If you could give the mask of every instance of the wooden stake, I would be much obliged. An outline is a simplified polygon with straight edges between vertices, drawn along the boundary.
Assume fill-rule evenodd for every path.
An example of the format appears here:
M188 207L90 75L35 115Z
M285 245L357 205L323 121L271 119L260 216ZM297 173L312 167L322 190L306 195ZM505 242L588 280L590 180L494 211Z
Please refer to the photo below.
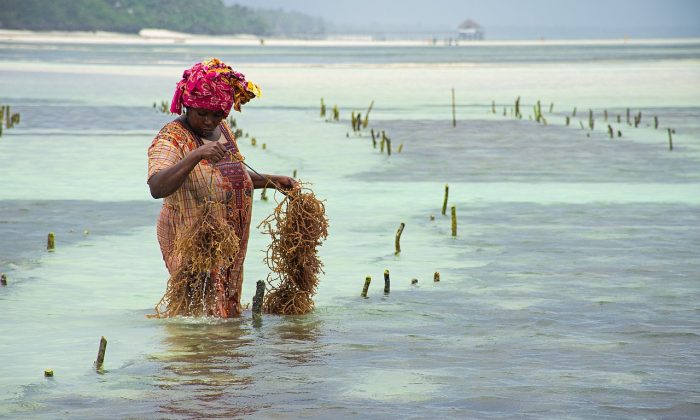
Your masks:
M551 104L550 102L549 113L551 113L553 112L553 109L554 103L552 102Z
M440 274L439 272L435 272L434 275L434 279L433 277L434 282L440 282Z
M401 143L398 148L397 151L397 153L401 153L403 148L403 143Z
M570 117L568 116L564 117L566 118L566 126L569 126L570 124Z
M621 130L618 130L617 132L617 136L618 138L622 137L622 133Z
M390 138L387 137L386 139L387 151L388 156L391 156L391 142Z
M594 128L594 122L592 109L589 109L589 127L592 131Z
M374 102L374 100L372 100L366 113L363 123L362 122L363 128L367 128L368 124L368 120L369 114L372 109Z
M577 108L575 106L572 113L572 117L575 117L576 115Z
M380 153L384 154L384 148L386 140L386 136L384 131L382 131L382 135L380 145Z
M626 121L628 125L631 125L630 118L630 110L628 107L626 110Z
M614 138L614 134L612 126L608 124L608 132L611 139Z
M673 150L672 133L672 129L670 128L668 128L669 145L669 150L671 151Z
M373 146L373 148L376 148L377 143L375 138L375 134L373 129L371 129L371 134Z
M390 292L390 280L389 271L387 268L384 272L384 283L385 281L384 288L384 294L389 294Z
M256 139L254 136L251 140L251 144L254 148L255 147L257 142L256 143Z
M520 104L520 97L517 97L515 103L515 118L517 118L521 119L522 117L519 106Z
M654 116L654 128L657 129L658 129L658 116Z
M363 288L361 295L361 297L366 298L367 298L368 289L371 282L371 276L366 276L365 282Z
M339 121L339 109L337 105L334 105L333 112L333 118L335 121Z
M445 188L444 199L442 209L442 215L446 215L447 201L448 203L449 188L448 184L445 184Z
M492 103L492 113L494 114L496 113L495 104L495 100L493 100Z
M297 177L297 170L296 167L293 171L293 174L292 176L295 180Z
M103 336L102 335L100 342L98 351L97 358L94 365L96 370L102 370L104 361L107 343L107 339Z
M606 110L604 110L604 121L607 122L608 120L608 111Z
M262 310L262 306L264 298L265 290L265 282L262 280L258 280L256 283L256 290L255 294L253 298L252 311L253 316L257 317L261 316Z
M621 123L621 117L618 113L617 115L617 122L618 124Z
M320 117L325 117L326 115L326 108L323 97L322 99L321 97Z
M453 123L453 127L456 127L456 119L455 100L455 95L454 88L452 88L452 109Z
M0 285L3 286L7 286L7 277L5 273L1 273L3 274L0 277Z
M266 143L263 143L262 146L262 150L266 150Z
M400 243L400 239L403 231L405 227L405 223L401 222L399 227L395 236L395 255L397 255L401 252Z
M55 249L55 236L53 232L51 232L48 234L47 241L47 250L50 251L54 251Z
M452 229L452 237L457 236L457 223L456 206L451 206Z

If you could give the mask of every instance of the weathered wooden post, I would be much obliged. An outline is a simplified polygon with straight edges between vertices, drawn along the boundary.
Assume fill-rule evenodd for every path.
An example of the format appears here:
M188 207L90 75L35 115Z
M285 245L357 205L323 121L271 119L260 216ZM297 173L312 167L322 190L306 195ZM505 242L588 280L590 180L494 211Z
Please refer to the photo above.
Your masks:
M457 223L456 206L451 206L452 226L452 237L457 236Z
M380 145L380 153L384 154L384 149L386 141L386 138L385 131L382 131L382 135Z
M657 129L658 129L658 116L654 116L654 128Z
M400 241L402 233L405 227L405 223L401 222L399 227L395 236L395 255L397 255L401 252Z
M611 139L614 138L614 134L612 126L608 124L608 132Z
M296 167L293 171L292 178L296 179L297 177L297 171Z
M102 370L104 361L107 343L107 339L103 336L102 335L100 342L98 351L97 358L94 364L95 369L98 371Z
M449 188L448 184L445 184L445 188L444 199L442 209L442 215L446 215L447 201L448 203Z
M671 151L673 150L672 135L672 129L670 128L666 129L668 130L669 146L669 150Z
M519 106L520 104L520 98L519 95L516 99L515 104L515 117L521 119L522 117Z
M388 156L391 156L391 139L387 137L386 136L386 140L387 152Z
M495 100L492 100L492 113L494 114L496 113L495 104Z
M55 236L53 232L49 232L47 239L47 251L54 251L55 249Z
M384 283L385 281L384 288L384 294L389 294L390 292L390 280L389 271L387 268L384 272Z
M576 113L577 109L575 106L573 109L572 116L571 114L572 118L575 117L576 117Z
M626 121L628 125L631 125L630 116L630 108L627 108L626 111Z
M403 143L401 143L398 148L397 151L397 153L401 153L403 148Z
M0 274L0 285L3 286L7 286L7 275L4 273L3 272L1 276Z
M367 298L368 289L371 282L371 276L366 276L366 277L362 292L361 293L361 297L366 298Z
M592 109L589 109L589 127L592 131L594 128L594 121Z
M256 146L257 142L255 137L254 136L251 140L251 144L254 148Z
M553 109L554 103L552 102L551 104L550 102L549 113L551 113L553 112Z
M434 282L440 282L440 273L436 271L434 274L434 279L433 277Z
M369 114L372 109L374 102L374 100L372 100L369 106L364 119L363 124L363 128L367 128L368 124L368 120Z
M325 117L326 115L326 108L323 97L322 99L321 97L320 115L320 117Z
M333 118L335 121L339 121L339 109L337 105L338 104L335 104L333 110Z
M607 122L608 120L608 112L606 108L604 111L604 121Z
M376 142L374 130L372 128L371 130L371 134L373 146L373 148L377 149L376 148L377 142Z
M618 124L621 123L621 118L620 114L617 114L617 122Z
M453 127L456 127L456 119L455 100L455 95L454 88L452 88L452 111L453 123Z
M564 117L566 118L566 126L568 127L570 124L570 117L568 116Z
M262 280L258 280L256 283L256 291L253 300L252 311L253 317L257 317L261 316L262 310L262 305L264 300L265 286L265 282Z

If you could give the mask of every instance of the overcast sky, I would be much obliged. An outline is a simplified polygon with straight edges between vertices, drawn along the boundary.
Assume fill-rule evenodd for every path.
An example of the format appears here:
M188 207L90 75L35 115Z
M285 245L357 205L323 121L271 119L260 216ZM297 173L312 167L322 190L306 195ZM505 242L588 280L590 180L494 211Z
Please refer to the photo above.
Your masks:
M384 27L388 32L412 30L418 32L451 31L467 18L475 20L485 28L488 38L529 38L636 37L700 36L700 0L455 0L351 0L347 1L327 0L225 0L227 4L235 3L256 8L267 8L297 11L322 18L341 27L351 25L381 32Z

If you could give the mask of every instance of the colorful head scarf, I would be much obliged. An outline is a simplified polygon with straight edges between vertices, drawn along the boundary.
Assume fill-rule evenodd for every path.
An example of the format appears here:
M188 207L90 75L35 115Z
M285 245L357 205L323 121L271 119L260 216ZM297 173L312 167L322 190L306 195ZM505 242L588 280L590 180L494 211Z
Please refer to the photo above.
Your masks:
M232 107L237 111L241 112L241 106L257 96L261 96L260 88L255 84L246 80L244 75L235 71L229 66L214 57L213 59L196 64L191 68L183 72L182 79L177 83L170 109L171 113L181 114L183 106L190 107L202 108L214 111L223 111L227 117Z

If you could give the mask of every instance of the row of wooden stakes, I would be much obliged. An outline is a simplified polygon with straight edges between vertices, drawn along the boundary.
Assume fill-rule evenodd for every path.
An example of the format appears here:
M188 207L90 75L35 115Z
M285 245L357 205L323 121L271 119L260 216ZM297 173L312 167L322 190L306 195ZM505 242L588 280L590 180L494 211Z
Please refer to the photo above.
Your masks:
M536 104L533 105L533 114L529 115L529 119L547 126L548 122L542 111L541 101L537 100ZM630 108L626 108L626 124L631 127L638 128L642 121L642 112L640 111L635 115L632 114ZM514 106L510 108L510 115L518 120L523 118L520 108L520 97L516 97ZM607 131L610 138L614 138L616 133L618 138L622 136L622 130L618 129L614 130L611 124L607 124ZM588 127L592 132L595 128L595 119L593 110L589 108L588 119ZM667 128L669 150L673 151L673 135L676 131L672 128ZM565 115L565 126L570 126L571 119L576 117L578 107L574 107L571 115ZM655 130L659 130L659 120L658 116L654 115L653 120L653 125ZM609 114L607 109L603 109L603 119L606 124L609 120ZM491 112L496 115L496 104L494 99L491 106ZM622 116L616 113L616 120L617 124L622 124ZM549 113L553 114L554 104L552 101L549 106ZM507 108L503 106L503 116L508 116ZM583 121L579 120L580 129L585 129ZM647 126L652 126L648 123Z
M384 272L384 295L390 294L390 285L391 283L390 278L390 274L388 268ZM364 285L361 293L361 297L368 298L368 293L369 287L371 283L372 278L369 274L365 279ZM433 278L434 283L440 282L440 273L435 271ZM411 284L414 285L418 284L418 278L411 278Z

